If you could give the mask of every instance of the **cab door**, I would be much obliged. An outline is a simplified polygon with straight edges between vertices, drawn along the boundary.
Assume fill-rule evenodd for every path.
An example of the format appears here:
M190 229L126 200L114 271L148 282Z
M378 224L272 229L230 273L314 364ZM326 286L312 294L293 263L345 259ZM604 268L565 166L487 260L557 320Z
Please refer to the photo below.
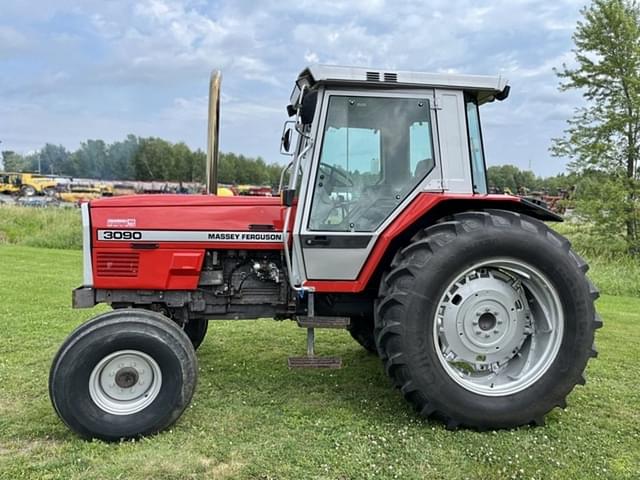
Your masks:
M306 196L301 196L294 229L294 269L306 280L355 280L381 233L421 191L442 191L442 174L437 143L434 91L424 90L393 92L376 92L328 91L324 93L316 130L314 154L310 159L303 180Z

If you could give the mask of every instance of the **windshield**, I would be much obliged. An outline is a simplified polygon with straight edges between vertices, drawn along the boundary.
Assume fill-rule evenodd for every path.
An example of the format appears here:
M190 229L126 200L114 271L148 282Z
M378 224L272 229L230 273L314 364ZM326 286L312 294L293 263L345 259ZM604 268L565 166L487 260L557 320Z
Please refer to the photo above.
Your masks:
M320 162L315 182L309 225L309 230L348 231L374 231L427 175L435 166L429 103L427 99L344 96L330 96L323 136Z

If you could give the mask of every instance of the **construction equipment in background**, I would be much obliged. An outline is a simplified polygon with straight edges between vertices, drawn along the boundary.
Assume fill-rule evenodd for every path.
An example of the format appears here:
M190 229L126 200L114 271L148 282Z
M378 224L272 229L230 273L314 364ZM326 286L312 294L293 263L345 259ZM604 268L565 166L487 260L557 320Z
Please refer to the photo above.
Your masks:
M57 184L55 180L39 174L31 173L0 172L0 193L11 194L16 194L22 196L47 195L55 195Z

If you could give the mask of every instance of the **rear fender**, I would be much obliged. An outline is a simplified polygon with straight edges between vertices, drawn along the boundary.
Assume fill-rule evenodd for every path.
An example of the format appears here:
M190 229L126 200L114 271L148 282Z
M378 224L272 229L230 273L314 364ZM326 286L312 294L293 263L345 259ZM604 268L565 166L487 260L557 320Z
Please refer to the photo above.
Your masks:
M377 289L382 273L388 269L397 251L405 246L417 232L452 215L466 211L501 210L511 211L532 217L542 221L557 222L564 222L563 217L540 205L518 197L498 195L490 196L476 196L465 198L458 198L444 199L423 214L418 220L390 242L382 258L374 272L367 281L367 289Z

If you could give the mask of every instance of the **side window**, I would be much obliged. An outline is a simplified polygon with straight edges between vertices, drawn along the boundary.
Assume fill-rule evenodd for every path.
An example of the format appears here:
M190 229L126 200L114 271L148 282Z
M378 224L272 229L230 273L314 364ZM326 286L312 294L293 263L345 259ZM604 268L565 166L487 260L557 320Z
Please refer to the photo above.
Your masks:
M410 170L414 176L424 172L429 172L435 166L435 162L433 152L433 145L431 137L431 130L429 122L416 122L410 125Z
M374 231L415 188L435 166L434 162L429 103L426 99L343 96L332 95L329 100L317 174L314 184L313 197L308 229L318 231L352 231L367 232Z
M479 115L477 103L473 100L467 97L466 106L467 123L472 173L473 189L475 193L479 193L486 194L488 190L487 185L486 173L482 139Z

